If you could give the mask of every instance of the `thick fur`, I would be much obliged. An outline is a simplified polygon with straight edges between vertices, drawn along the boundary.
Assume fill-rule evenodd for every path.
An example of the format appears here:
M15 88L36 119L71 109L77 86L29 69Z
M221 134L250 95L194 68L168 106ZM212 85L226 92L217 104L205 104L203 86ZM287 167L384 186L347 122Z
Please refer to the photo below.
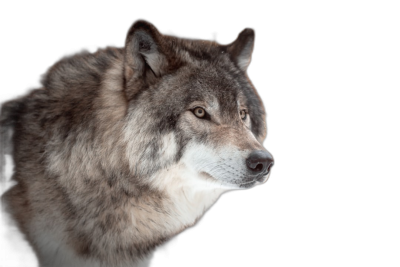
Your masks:
M254 31L245 29L231 45L221 45L210 41L182 39L160 34L154 26L144 21L138 21L129 30L124 48L107 48L92 54L83 53L62 59L48 70L42 81L43 87L32 91L24 97L2 104L1 119L2 151L11 151L15 166L13 177L17 184L3 195L4 203L37 254L41 266L146 266L153 250L159 245L195 223L223 192L233 189L248 188L266 181L267 175L252 175L247 170L245 160L253 150L265 150L262 145L266 135L265 112L261 101L246 73L254 43ZM197 118L192 111L201 106L207 113L204 118ZM246 110L247 117L243 120L239 114L240 110Z

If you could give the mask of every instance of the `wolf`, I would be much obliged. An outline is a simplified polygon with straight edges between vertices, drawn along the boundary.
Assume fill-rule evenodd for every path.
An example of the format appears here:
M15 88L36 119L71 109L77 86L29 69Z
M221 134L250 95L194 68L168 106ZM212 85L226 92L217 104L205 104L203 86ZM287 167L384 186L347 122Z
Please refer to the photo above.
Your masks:
M246 72L253 52L255 34L252 29L244 29L232 44L222 45L212 41L185 39L161 34L150 22L139 20L132 25L127 34L124 48L107 47L94 53L84 52L62 59L50 68L41 81L42 86L19 98L2 104L0 120L1 126L2 152L11 151L15 167L12 178L16 184L2 196L4 206L33 248L42 267L57 266L80 266L91 267L114 266L148 266L155 248L197 222L225 191L239 189L247 189L263 183L268 179L275 160L262 144L266 136L265 108Z

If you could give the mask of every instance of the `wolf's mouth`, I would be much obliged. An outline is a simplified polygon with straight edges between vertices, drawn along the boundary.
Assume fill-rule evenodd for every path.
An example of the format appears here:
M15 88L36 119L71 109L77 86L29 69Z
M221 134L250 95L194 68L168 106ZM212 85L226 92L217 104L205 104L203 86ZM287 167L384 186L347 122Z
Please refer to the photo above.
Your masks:
M269 178L270 174L270 172L268 172L268 173L254 177L251 179L244 182L237 182L219 181L226 185L230 186L234 186L240 188L246 189L258 185L265 183ZM207 178L218 181L218 179L205 172L202 173L205 174Z
M250 181L249 181L242 183L236 184L241 188L251 188L251 187L265 183L269 178L270 174L270 172L266 172L268 173L261 175L257 177L256 177Z
M268 172L264 175L258 178L257 181L258 182L262 184L263 183L264 183L269 179L271 171Z

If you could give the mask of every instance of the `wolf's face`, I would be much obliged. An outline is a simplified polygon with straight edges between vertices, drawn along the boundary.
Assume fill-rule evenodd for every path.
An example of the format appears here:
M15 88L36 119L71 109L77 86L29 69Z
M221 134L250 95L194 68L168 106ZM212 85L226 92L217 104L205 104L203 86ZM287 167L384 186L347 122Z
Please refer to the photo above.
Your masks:
M134 145L149 144L138 160L135 148L130 149L131 156L135 154L135 161L140 160L147 166L153 166L151 174L167 170L172 170L177 166L188 173L187 178L225 188L248 188L267 180L274 162L272 156L262 145L266 135L265 112L261 101L246 74L247 65L250 63L254 40L254 32L249 29L244 30L233 44L223 46L209 41L186 40L161 35L152 25L136 23L130 31L127 38L125 75L132 116L131 124L138 125L138 113L146 117L148 128L144 132L151 133ZM129 132L131 137L140 135L136 131Z

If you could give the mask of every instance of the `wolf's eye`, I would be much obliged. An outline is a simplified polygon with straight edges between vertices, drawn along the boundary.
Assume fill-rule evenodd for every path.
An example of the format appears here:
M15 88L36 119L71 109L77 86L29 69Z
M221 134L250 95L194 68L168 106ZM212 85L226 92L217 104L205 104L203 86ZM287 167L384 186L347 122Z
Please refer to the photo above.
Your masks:
M205 110L202 108L200 107L198 107L194 109L193 112L196 117L200 118L204 118L204 117L206 114Z
M247 114L246 110L241 110L240 112L240 116L242 120L245 120L247 118Z

